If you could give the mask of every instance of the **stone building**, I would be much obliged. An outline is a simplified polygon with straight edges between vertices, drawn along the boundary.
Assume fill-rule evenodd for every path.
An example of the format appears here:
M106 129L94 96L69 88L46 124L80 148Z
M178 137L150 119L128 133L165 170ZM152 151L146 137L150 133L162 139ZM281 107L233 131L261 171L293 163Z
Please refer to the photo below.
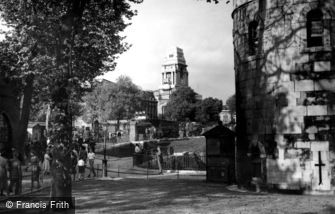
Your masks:
M164 115L165 107L167 104L173 91L174 91L179 87L188 87L189 83L188 79L189 75L186 62L184 56L183 50L178 47L174 47L167 51L162 67L162 79L160 88L153 93L155 97L158 102L158 107L157 112L159 116ZM197 99L201 100L202 96L197 93Z
M10 82L5 79L1 74L0 76L0 152L4 152L7 156L11 148L14 147L22 153L23 151L23 142L18 142L19 117L20 111L16 94Z
M246 167L250 162L246 155L250 150L251 141L258 141L265 153L259 152L262 175L262 182L279 186L281 188L304 189L310 192L333 192L335 184L335 64L335 0L234 0L232 17L234 22L233 30L237 110L237 139L239 154L239 168L245 168L239 172L240 178L252 177L252 172Z
M138 112L135 113L135 119L139 116L145 118L143 119L150 120L157 119L157 102L152 91L141 91L140 100L140 108ZM137 113L137 116L136 114Z
M169 49L166 55L162 67L162 74L161 85L159 89L154 92L155 97L158 102L158 115L164 115L164 111L167 104L173 91L179 86L188 86L188 74L187 65L184 56L183 49L176 47Z

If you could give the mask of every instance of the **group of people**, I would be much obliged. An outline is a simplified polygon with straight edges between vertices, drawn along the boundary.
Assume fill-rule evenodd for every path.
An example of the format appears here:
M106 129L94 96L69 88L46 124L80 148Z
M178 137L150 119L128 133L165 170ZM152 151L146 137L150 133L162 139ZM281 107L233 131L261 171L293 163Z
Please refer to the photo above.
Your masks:
M17 195L22 192L22 172L27 171L30 167L31 175L31 188L32 190L37 182L37 188L40 188L41 184L46 177L52 175L52 165L54 164L53 160L57 160L57 157L54 157L53 149L54 145L50 142L44 151L40 151L30 150L28 155L25 147L25 159L27 164L24 163L22 158L17 150L13 148L10 152L0 152L0 196L13 194ZM87 165L89 169L88 177L96 177L96 173L94 167L95 154L94 151L94 145L80 144L76 142L71 147L69 146L60 145L63 149L64 153L70 154L71 160L70 174L71 174L73 180L77 180L77 171L78 173L78 179L80 180L84 179L86 166ZM45 153L41 157L40 153ZM29 174L26 175L29 179Z
M9 195L13 192L17 196L21 191L22 172L21 167L21 162L19 158L19 154L14 148L12 151L12 157L8 160L2 151L0 154L0 196L4 196L6 192L8 196ZM14 188L15 190L12 189Z
M96 173L94 167L95 154L93 149L90 146L87 153L85 146L81 146L77 157L75 151L72 151L71 156L72 164L72 168L73 180L75 180L76 174L76 169L78 165L78 170L79 174L78 178L79 180L83 180L85 176L85 172L86 164L88 161L89 171L88 177L92 177L90 176L96 177Z

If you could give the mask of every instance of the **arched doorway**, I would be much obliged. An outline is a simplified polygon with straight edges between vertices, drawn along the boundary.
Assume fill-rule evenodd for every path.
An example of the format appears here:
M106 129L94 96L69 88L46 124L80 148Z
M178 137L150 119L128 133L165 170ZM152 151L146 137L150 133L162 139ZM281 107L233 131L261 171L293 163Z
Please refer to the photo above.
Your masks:
M11 139L11 129L10 124L8 118L4 113L0 113L0 152L3 152L10 147Z

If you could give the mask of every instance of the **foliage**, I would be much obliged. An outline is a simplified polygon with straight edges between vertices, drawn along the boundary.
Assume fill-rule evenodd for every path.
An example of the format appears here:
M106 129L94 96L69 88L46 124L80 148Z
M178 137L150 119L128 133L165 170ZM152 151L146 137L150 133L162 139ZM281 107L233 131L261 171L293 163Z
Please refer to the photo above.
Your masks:
M90 122L97 120L101 122L105 122L108 120L113 120L130 119L139 108L141 91L131 80L128 76L120 76L115 84L106 80L99 82L95 83L95 86L92 92L88 93L84 98L86 106L86 119Z
M237 112L236 111L236 98L235 94L231 96L226 100L226 105L227 105L229 110L233 113Z
M165 115L170 119L173 120L179 121L194 120L195 116L196 104L197 100L196 99L196 93L189 87L178 87L171 95L170 99L166 107Z
M119 35L128 25L127 21L136 13L130 9L130 2L140 3L140 0L120 0L116 1L104 0L23 0L19 1L13 0L0 1L0 15L7 25L12 29L1 45L6 47L6 51L16 58L8 64L8 78L14 81L23 81L24 104L26 110L23 125L28 123L30 105L34 90L39 90L39 100L51 104L53 111L58 112L55 118L56 125L53 139L62 142L54 148L52 168L53 180L51 196L71 196L71 179L69 175L70 161L68 149L64 149L62 144L69 145L72 139L72 121L74 112L77 111L76 106L81 100L82 95L88 90L95 77L114 69L117 56L125 51L129 46L123 42L123 37ZM26 129L22 126L20 130L24 134ZM13 59L8 57L5 59Z
M18 2L14 0L0 2L1 15L4 20L13 30L8 34L5 42L11 51L17 54L18 62L12 70L20 70L12 78L24 78L32 75L38 83L38 88L44 92L44 99L52 103L52 107L61 113L57 119L61 130L68 130L72 123L71 111L73 107L70 103L77 103L87 88L88 83L92 82L94 77L114 69L116 57L127 49L128 45L122 42L124 38L118 34L125 29L128 24L124 21L134 16L135 12L131 10L129 2L138 3L142 1L130 0L110 1L90 0L58 1L52 0L48 1L40 0L31 1L25 0Z
M210 98L206 98L200 102L199 103L197 107L196 112L195 120L200 122L204 124L212 122L217 122L219 119L219 113L221 112L222 108L222 101L216 98L208 97Z

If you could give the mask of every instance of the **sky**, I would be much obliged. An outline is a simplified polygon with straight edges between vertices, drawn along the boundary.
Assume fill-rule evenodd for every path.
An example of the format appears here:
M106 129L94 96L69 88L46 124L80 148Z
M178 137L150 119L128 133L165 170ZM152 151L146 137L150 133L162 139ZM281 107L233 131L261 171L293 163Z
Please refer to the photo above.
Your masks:
M161 69L164 57L170 48L177 46L183 49L189 73L189 86L204 97L212 97L220 99L225 103L227 98L235 93L234 78L232 28L232 20L231 15L232 9L232 5L224 2L217 4L210 4L203 0L144 0L142 4L132 6L138 11L138 15L131 20L131 25L127 28L123 34L127 37L125 41L133 46L119 57L115 70L105 74L103 77L114 82L120 75L126 75L130 77L136 85L140 86L144 90L156 90L160 87L161 81Z

